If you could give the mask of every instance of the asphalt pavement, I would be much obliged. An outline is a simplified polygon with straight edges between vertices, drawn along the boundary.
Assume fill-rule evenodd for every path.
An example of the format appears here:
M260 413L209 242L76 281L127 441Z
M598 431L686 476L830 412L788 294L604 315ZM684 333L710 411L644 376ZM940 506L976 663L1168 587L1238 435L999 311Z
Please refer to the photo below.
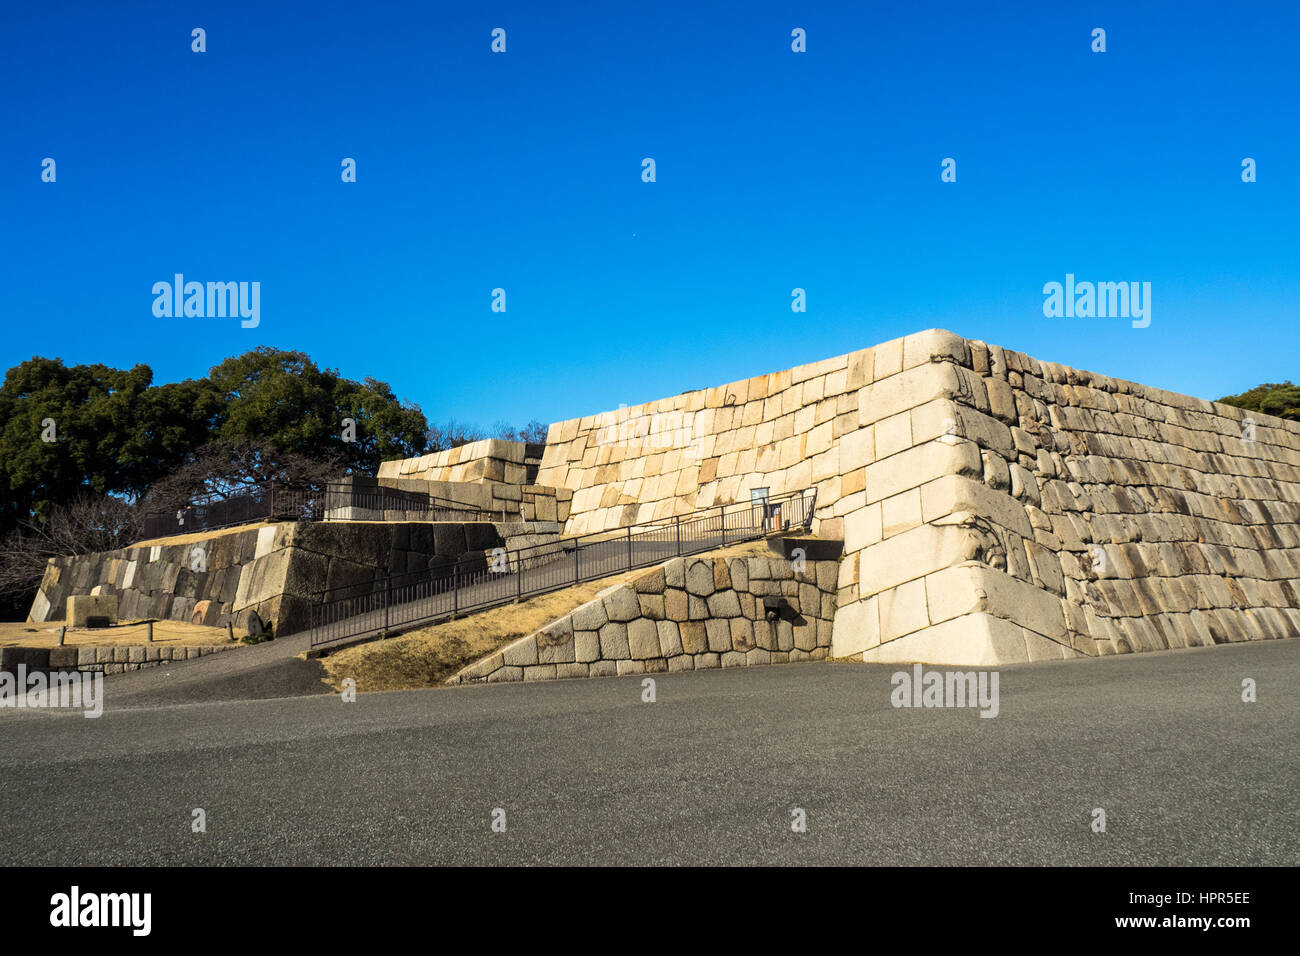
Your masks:
M642 676L368 694L349 704L335 694L175 703L144 678L108 680L106 712L97 720L66 712L0 710L0 839L11 864L894 864L1295 865L1300 862L1300 757L1296 743L1300 642L1289 640L1000 668L998 717L986 720L969 708L895 708L891 703L893 665L814 663L655 675L655 703L644 702ZM216 656L206 680L175 672L193 694L223 682L228 697L256 672L248 654L270 655L276 643ZM1257 702L1241 701L1244 678L1257 681ZM194 809L204 810L206 832L193 832ZM1106 832L1093 832L1097 808L1106 811ZM806 816L806 832L791 829L798 810Z

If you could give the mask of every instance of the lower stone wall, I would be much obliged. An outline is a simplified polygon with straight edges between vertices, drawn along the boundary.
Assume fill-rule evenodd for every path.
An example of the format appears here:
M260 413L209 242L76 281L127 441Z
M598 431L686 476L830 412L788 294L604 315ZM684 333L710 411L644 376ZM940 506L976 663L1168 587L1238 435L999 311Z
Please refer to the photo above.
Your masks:
M458 503L504 521L527 521L558 522L562 525L569 518L573 495L571 490L541 485L490 481L474 482L438 481L418 478L385 476L381 474L378 484L397 489L432 495L440 499ZM402 514L386 515L386 520L402 520Z
M25 665L27 672L74 671L113 674L198 658L238 648L238 644L210 645L146 645L38 648L28 647L9 647L0 649L0 671L15 672L19 664Z
M139 546L110 552L53 559L48 566L27 620L34 622L62 620L67 596L82 594L116 595L119 619L181 620L210 627L231 624L242 631L249 630L254 614L280 636L309 628L311 596L325 589L369 586L388 577L435 569L465 572L484 570L496 548L534 548L525 567L554 560L561 525L555 522L302 522L213 532L203 536L187 536L183 543Z
M410 459L381 462L378 474L382 478L419 478L439 482L470 482L497 481L519 486L528 482L530 467L534 473L541 460L544 445L499 439L485 439L445 450Z
M245 623L239 616L255 602L248 599L250 589L272 588L277 594L284 589L281 554L289 545L295 525L287 523L178 536L173 543L164 538L156 543L99 553L56 558L49 561L27 620L37 622L63 620L68 596L98 594L117 596L119 618L125 620L143 619L182 620L208 626Z
M673 559L611 589L567 615L466 668L447 680L453 684L607 676L818 660L829 657L839 560L806 560L797 571L793 562L774 554L756 554L753 545L698 556ZM776 621L767 620L764 599L768 597L781 597L785 605Z

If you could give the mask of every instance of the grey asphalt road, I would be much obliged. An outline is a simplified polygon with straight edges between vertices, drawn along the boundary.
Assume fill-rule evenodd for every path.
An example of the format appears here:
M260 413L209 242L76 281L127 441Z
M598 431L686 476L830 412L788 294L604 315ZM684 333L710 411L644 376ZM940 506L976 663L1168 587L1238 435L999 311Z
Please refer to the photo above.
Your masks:
M657 702L643 703L641 677L489 686L364 695L351 704L334 695L159 705L108 686L109 704L101 719L46 711L0 711L0 841L11 864L890 864L1295 865L1300 862L1300 760L1296 744L1300 642L1293 640L1001 668L999 717L981 720L972 709L894 709L890 703L892 666L819 663L657 676ZM1258 702L1241 702L1242 679L1258 681ZM807 833L791 831L793 808L806 810ZM1106 833L1091 832L1094 807L1107 813ZM206 812L206 833L191 832L193 809ZM490 829L494 807L505 810L506 832Z

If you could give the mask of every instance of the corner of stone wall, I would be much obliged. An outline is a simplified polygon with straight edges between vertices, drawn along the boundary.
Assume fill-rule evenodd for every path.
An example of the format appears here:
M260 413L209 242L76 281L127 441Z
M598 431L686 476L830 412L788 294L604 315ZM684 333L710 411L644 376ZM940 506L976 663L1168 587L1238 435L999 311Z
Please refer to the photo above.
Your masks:
M849 454L863 467L862 496L840 502L847 533L833 646L834 655L881 661L918 661L949 664L988 664L1068 657L1095 650L1075 647L1063 609L1064 584L1058 567L1037 553L1033 525L1026 506L1040 495L1034 475L1014 461L1016 444L1009 424L1017 412L1010 393L987 375L991 365L983 346L942 330L929 330L877 347L864 369L858 410L863 430L850 437Z

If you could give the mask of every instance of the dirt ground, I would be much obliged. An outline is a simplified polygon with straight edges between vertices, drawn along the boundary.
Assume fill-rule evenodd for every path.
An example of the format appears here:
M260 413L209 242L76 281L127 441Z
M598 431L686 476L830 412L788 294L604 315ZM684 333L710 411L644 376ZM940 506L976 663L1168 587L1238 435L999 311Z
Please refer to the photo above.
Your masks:
M145 644L147 629L145 621L123 623L106 628L68 628L64 646L104 646ZM154 621L153 633L154 643L166 645L213 645L230 643L225 627L196 626L185 621ZM61 622L32 623L22 622L0 622L0 646L57 647Z

